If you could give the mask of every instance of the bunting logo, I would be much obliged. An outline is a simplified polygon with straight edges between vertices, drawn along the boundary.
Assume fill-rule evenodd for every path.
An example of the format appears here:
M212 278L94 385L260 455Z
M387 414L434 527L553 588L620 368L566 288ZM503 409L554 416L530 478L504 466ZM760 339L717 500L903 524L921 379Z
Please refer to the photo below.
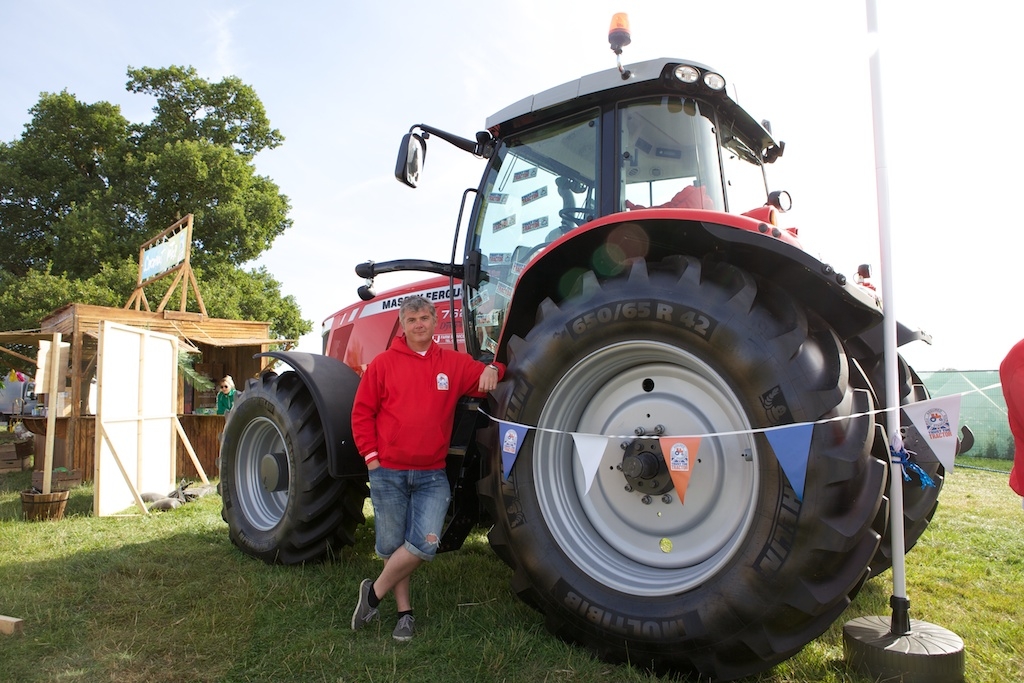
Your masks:
M686 445L682 443L676 443L671 445L670 458L670 469L673 471L689 471L690 467L689 454Z
M949 437L953 436L948 415L945 411L939 408L935 408L927 411L925 415L925 423L927 432L930 439L936 439Z
M449 380L448 376L444 373L438 373L436 380L437 386L437 390L442 391L447 391L449 388Z
M514 429L508 429L505 434L502 444L502 451L506 453L516 454L518 450L518 436Z

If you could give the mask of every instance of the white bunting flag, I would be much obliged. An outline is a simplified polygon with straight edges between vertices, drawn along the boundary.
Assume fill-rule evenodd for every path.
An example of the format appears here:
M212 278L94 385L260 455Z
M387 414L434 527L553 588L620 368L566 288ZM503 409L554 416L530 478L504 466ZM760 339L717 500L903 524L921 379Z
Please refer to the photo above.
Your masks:
M578 459L584 473L585 483L585 490L584 495L588 495L608 444L608 438L604 436L586 434L572 433Z
M922 438L930 447L947 472L951 472L954 468L961 401L961 395L952 395L944 397L920 401L903 406L903 411L918 430Z

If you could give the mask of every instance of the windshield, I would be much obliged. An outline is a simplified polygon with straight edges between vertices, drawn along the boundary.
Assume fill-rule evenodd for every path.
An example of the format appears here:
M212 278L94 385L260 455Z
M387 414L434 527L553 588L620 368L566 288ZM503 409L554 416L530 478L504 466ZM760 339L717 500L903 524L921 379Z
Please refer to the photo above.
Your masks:
M683 208L725 210L715 128L710 109L705 113L697 101L675 97L659 97L629 103L621 107L619 116L620 126L621 178L622 190L619 207L624 210L647 208Z
M729 124L720 122L716 125L714 111L709 106L696 100L665 96L635 101L622 105L619 112L620 132L621 176L620 209L663 208L706 209L739 213L764 205L767 198L763 169L758 158ZM721 144L721 163L719 152L719 140Z
M596 184L598 166L599 111L595 111L537 131L508 139L493 155L480 201L471 250L480 252L482 277L478 286L469 288L469 314L463 317L468 334L475 338L479 349L493 353L515 283L524 266L549 243L581 224L596 217L598 202Z

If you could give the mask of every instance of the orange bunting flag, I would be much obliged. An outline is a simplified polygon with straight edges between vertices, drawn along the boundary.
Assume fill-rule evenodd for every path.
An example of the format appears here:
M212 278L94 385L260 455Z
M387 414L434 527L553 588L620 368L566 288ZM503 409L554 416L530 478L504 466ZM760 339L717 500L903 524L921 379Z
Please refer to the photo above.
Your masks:
M694 466L697 460L697 455L701 441L701 437L660 437L659 442L680 503L684 503L685 496Z

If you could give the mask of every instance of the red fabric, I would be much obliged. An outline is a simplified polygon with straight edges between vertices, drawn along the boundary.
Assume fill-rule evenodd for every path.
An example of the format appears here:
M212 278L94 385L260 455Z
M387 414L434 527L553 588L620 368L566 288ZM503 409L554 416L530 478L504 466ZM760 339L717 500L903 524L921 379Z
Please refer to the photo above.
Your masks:
M693 186L692 185L684 188L666 203L651 208L676 208L699 209L714 209L714 203L707 194L703 186ZM628 209L633 210L648 208L641 205L635 204L628 200L625 202Z
M357 450L365 457L376 450L381 466L393 469L423 470L444 468L452 430L457 400L464 395L476 395L480 376L488 366L464 353L441 347L433 342L423 357L408 347L404 337L397 337L389 349L375 357L366 370L358 387L351 416L353 434ZM504 365L496 363L500 380L504 373Z
M999 371L1003 394L1007 405L1009 425L1015 441L1014 463L1010 474L1009 485L1019 495L1024 496L1024 339L1015 345L1001 363Z

